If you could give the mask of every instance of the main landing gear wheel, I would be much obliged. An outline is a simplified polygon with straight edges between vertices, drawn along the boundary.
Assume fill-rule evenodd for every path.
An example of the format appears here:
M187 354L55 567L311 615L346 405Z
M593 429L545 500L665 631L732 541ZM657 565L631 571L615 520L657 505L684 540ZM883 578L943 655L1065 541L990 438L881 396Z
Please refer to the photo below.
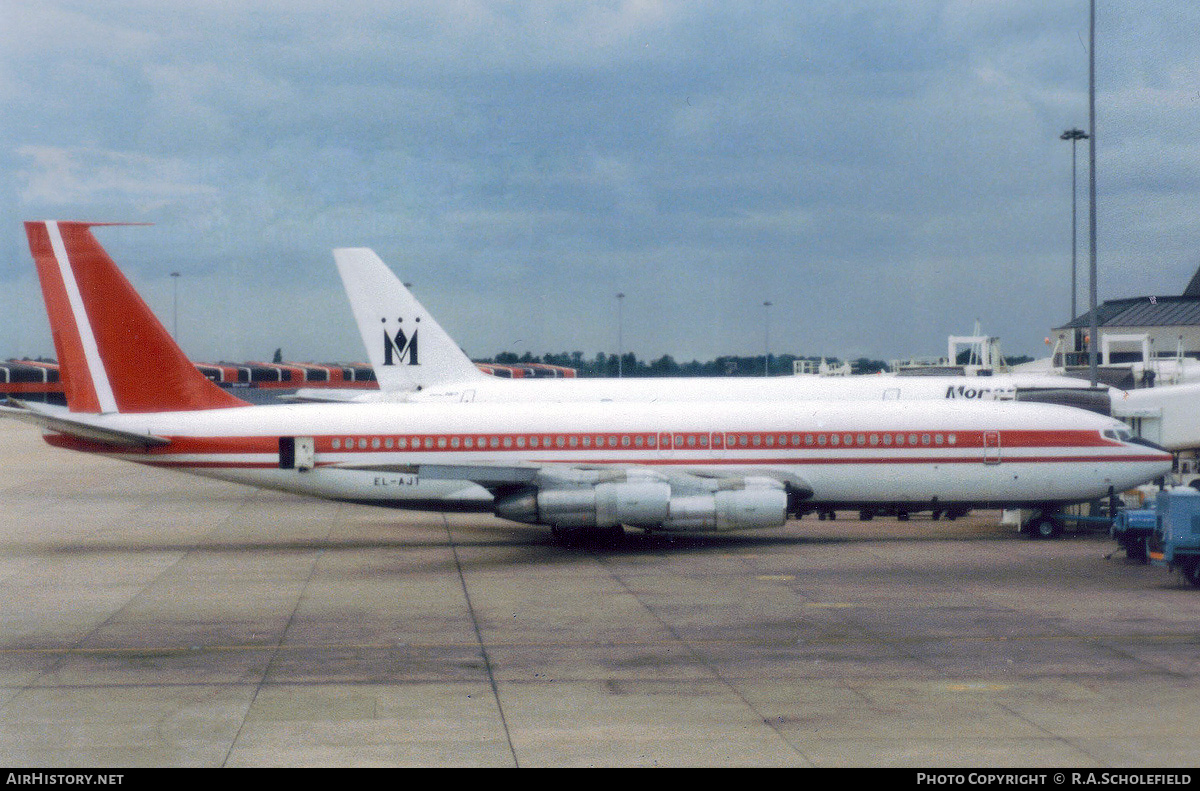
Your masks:
M1027 529L1031 538L1041 540L1054 539L1060 537L1062 533L1062 524L1053 518L1042 516L1031 522Z

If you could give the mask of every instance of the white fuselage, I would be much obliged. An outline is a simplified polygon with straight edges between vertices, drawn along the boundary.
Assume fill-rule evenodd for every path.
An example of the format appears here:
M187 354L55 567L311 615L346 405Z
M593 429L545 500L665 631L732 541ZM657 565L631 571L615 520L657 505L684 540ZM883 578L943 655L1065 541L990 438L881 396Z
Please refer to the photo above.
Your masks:
M846 377L793 376L789 377L696 377L670 378L479 380L472 383L430 387L411 395L412 401L480 401L503 402L532 401L644 401L663 400L716 401L720 400L759 401L799 400L1012 400L1018 388L1061 389L1089 386L1084 382L1059 378L1022 376L971 377L903 377L881 374Z
M773 377L688 377L523 379L515 380L487 376L426 386L419 389L385 389L378 391L349 391L336 399L327 391L301 389L298 395L316 400L341 400L362 403L406 402L415 403L485 402L495 403L608 401L623 402L680 401L936 400L969 401L1015 400L1019 391L1084 390L1091 388L1088 382L1067 377L1028 375L999 375L990 377L906 376L880 374L843 377L793 376Z
M1078 502L1139 485L1170 470L1168 453L1117 439L1118 421L1071 408L1027 404L807 402L785 402L715 402L484 404L364 404L355 406L306 404L104 416L103 423L111 428L169 438L168 445L133 452L50 434L52 444L243 483L336 499L435 509L490 508L494 498L487 488L468 479L427 479L418 472L421 466L649 469L711 477L758 475L805 482L814 504L952 503L1010 505ZM280 438L294 438L312 447L311 459L281 465Z

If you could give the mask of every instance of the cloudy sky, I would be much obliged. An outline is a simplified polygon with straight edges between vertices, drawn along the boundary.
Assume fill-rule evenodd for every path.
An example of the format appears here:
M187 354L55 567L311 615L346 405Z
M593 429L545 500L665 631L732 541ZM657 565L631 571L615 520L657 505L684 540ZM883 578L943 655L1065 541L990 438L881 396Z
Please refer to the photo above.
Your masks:
M679 2L386 2L275 0L0 0L0 357L53 353L21 220L47 218L150 222L152 227L104 228L96 233L169 328L175 319L170 272L179 272L178 336L193 359L262 359L281 346L292 360L364 359L330 252L336 246L373 246L471 354L616 351L620 291L623 346L643 357L706 358L771 351L883 359L943 353L949 334L969 334L976 320L1011 354L1042 355L1048 330L1069 320L1071 145L1058 139L1066 128L1087 128L1087 0ZM1180 293L1200 262L1200 6L1194 0L1097 1L1099 298ZM1080 145L1080 305L1087 305L1087 147Z

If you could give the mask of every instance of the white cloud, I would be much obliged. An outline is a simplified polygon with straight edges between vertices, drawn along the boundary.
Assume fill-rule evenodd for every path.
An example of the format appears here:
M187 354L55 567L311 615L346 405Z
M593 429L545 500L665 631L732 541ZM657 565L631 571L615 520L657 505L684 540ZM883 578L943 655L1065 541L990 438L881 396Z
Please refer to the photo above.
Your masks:
M136 213L141 214L184 202L194 207L197 202L210 203L218 197L217 188L196 182L188 173L189 165L179 160L167 159L135 153L97 150L98 149L26 145L18 148L17 153L27 161L26 168L15 173L20 182L19 197L24 203L48 207L73 206L124 201L135 207Z
M133 246L166 271L188 265L211 275L210 285L288 304L343 304L328 256L331 246L371 244L427 294L452 293L476 354L530 334L511 322L536 323L547 349L609 343L611 291L629 292L627 344L644 356L708 357L739 344L765 298L774 301L772 342L797 352L836 354L847 346L881 358L932 350L979 317L1014 353L1026 350L1060 320L1065 291L1046 263L1069 257L1069 147L1057 139L1063 128L1086 125L1086 9L1030 1L885 3L856 0L738 4L714 2L486 2L326 3L274 0L166 4L149 0L6 3L0 33L0 90L7 110L0 140L8 224L0 239L16 262L22 247L17 220L46 215L153 221L157 227L112 239L114 258ZM1184 0L1163 0L1152 15L1129 7L1102 14L1100 109L1103 261L1115 272L1136 273L1169 239L1172 269L1195 269L1186 252L1200 230L1200 162L1191 138L1200 110L1200 60L1191 38L1200 6ZM1020 304L994 298L994 284L1030 285ZM312 337L313 320L282 310L278 322L296 321L290 337ZM1139 279L1102 280L1102 295L1120 296ZM211 299L234 307L248 301L231 292ZM17 331L0 323L0 346Z

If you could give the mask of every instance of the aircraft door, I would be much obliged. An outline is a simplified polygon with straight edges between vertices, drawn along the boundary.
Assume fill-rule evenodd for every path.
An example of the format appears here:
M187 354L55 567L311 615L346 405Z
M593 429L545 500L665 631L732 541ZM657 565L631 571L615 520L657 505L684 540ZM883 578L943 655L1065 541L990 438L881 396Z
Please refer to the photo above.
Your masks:
M985 431L983 435L983 452L985 464L999 464L1001 461L1001 444L1000 433L997 431Z
M295 469L302 472L310 471L315 465L315 440L311 437L279 437L279 468L284 469Z

